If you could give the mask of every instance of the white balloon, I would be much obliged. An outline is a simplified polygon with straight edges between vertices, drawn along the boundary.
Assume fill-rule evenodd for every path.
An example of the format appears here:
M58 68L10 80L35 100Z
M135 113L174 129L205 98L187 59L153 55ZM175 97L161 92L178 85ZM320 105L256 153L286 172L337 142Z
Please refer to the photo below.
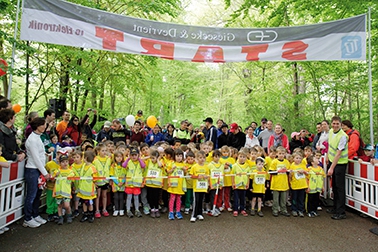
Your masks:
M128 115L125 119L127 125L129 126L133 126L135 122L135 117L132 115Z

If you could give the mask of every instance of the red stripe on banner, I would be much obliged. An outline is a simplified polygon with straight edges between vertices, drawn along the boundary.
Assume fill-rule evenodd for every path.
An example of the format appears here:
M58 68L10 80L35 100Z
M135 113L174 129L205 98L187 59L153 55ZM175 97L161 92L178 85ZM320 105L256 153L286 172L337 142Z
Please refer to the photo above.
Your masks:
M350 200L348 200L348 203L349 205L354 207L355 205L354 201Z
M8 223L14 220L15 218L15 213L13 213L9 215L6 217L6 223Z
M368 169L366 164L360 164L360 176L363 178L367 178L367 171Z
M361 210L365 212L368 212L368 207L361 205Z
M378 182L378 166L374 166L374 180Z
M353 175L354 175L354 163L353 162L349 162L348 169L348 174Z
M377 217L378 219L378 211L375 211L375 217Z
M14 180L18 178L18 164L16 161L15 163L11 163L10 171L9 180L9 181Z

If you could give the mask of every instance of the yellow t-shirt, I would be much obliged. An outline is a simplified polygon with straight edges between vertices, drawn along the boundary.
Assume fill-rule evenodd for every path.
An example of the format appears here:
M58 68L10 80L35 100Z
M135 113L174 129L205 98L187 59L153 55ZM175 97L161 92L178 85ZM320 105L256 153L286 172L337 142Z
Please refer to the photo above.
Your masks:
M289 190L288 176L287 176L286 172L284 172L280 173L280 171L289 170L287 169L291 166L290 165L289 161L285 159L281 161L275 158L272 162L269 170L272 171L277 171L278 173L279 174L273 174L271 177L270 189L274 191L284 191Z
M193 180L190 178L186 178L186 183L187 189L193 189ZM185 163L185 167L187 168L187 172L185 173L190 174L191 169L196 163L191 164Z
M47 162L45 166L46 170L49 174L53 175L55 171L59 169L60 165L54 160L50 160L52 161ZM46 183L46 187L48 190L52 190L54 189L55 181L48 180Z
M265 159L265 167L264 165L265 171L269 172L269 167L270 169L271 164L274 159L273 159L269 156L268 155ZM268 175L267 180L270 180L270 176L268 173L269 177Z
M269 177L269 173L265 171L264 170L260 171L255 170L251 176L252 183L252 187L251 191L254 193L260 193L264 194L265 192L265 182Z
M305 172L307 172L307 170L306 166L301 163L297 165L294 163L292 163L289 169L293 171L290 174L290 186L292 190L295 190L306 189L308 186ZM299 171L303 171L303 173L297 172Z
M230 167L226 168L226 165L224 168L224 187L231 187L232 185L232 180L231 176L226 176L232 173L231 172L232 168ZM221 157L220 159L220 163L224 165L227 163L231 164L232 166L236 162L234 158L230 157Z
M210 164L208 163L212 162L213 158L213 151L210 151L207 155L206 157L205 164Z
M184 195L186 190L186 182L185 178L168 178L168 187L167 191L173 194ZM170 166L166 169L168 176L184 176L184 166L185 166L183 162L179 163L177 162L172 162ZM169 174L168 171L172 169L174 167L176 167L173 172Z
M207 192L209 184L209 182L208 178L204 179L206 178L201 179L195 178L193 180L193 192ZM190 173L190 175L197 176L201 175L208 176L210 175L210 170L208 165L206 164L202 165L196 164L192 166Z

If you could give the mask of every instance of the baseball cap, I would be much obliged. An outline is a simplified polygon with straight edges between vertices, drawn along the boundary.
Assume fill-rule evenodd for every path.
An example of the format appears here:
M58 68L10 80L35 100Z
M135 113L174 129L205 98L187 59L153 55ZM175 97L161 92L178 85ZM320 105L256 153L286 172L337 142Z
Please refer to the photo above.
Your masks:
M262 122L266 123L267 121L267 117L266 119L265 117L261 119L261 123Z
M110 121L106 121L104 124L104 128L110 128L112 123Z
M291 134L291 138L293 138L298 135L300 135L300 133L298 132L292 132Z
M237 130L238 128L239 127L237 123L234 123L230 124L230 131L231 133L235 132L236 128Z
M67 155L63 155L59 157L59 162L61 162L65 160L68 160L68 156Z
M367 150L370 151L374 150L374 147L372 145L368 144L366 144L364 148L363 149L363 150Z
M131 148L130 151L130 155L137 154L139 154L139 150L136 148Z
M213 119L211 117L207 117L205 120L202 121L205 122L213 123Z

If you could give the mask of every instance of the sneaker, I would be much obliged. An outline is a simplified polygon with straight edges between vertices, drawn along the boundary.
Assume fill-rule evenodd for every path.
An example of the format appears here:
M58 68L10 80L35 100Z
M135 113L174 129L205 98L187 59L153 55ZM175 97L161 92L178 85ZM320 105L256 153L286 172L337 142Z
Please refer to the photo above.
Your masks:
M160 216L160 213L159 210L155 211L155 216L156 218L160 218L161 214Z
M64 216L60 216L58 221L57 224L59 225L63 225L64 220L63 217Z
M109 212L108 214L107 210L103 210L102 213L102 214L104 217L108 217L109 216Z
M215 207L215 212L217 215L221 215L221 211L216 208Z
M290 201L287 201L286 206L290 207L292 205Z
M11 230L7 227L2 227L4 228L0 229L1 230L5 232Z
M88 215L88 221L89 223L93 223L94 221L94 217L95 219L94 214L92 210Z
M274 217L278 217L278 212L272 212L272 214Z
M184 210L184 214L187 215L189 214L189 208L185 208Z
M140 211L138 210L135 211L135 216L139 218L143 216L142 215Z
M151 210L150 216L153 218L157 217L156 216L155 211Z
M229 212L233 212L233 209L231 208L227 208L228 213Z
M173 212L169 212L168 217L169 220L174 220L174 213Z
M101 215L99 211L96 211L94 217L97 218L101 218Z
M299 217L304 217L304 213L301 211L298 212Z
M115 217L118 216L119 212L120 211L116 210L113 212L113 216Z
M24 220L23 225L25 227L27 227L36 228L41 226L41 224L34 219L32 217L32 219L28 221Z
M84 222L88 220L88 213L84 212L80 221L80 222Z
M322 211L322 207L320 206L318 206L317 209L317 211Z
M197 215L197 218L202 221L203 219L204 221L204 219L203 215Z
M248 213L244 210L242 210L241 213L244 217L247 217L248 215Z
M135 216L133 214L129 209L126 214L129 218L133 218Z
M176 213L175 217L180 220L181 219L183 219L183 217L181 213L182 212L176 212Z
M238 211L234 211L233 214L234 217L237 217L238 215Z
M73 217L78 217L79 215L79 210L74 210Z
M288 217L290 217L290 214L286 211L282 212L281 211L281 215Z
M41 224L42 224L42 225L47 223L47 220L44 219L40 216L38 216L34 218L35 221Z
M67 215L67 223L70 224L74 221L73 220L71 213L70 215Z
M330 214L334 214L335 212L334 208L330 208L325 211Z
M308 212L308 217L312 218L315 217L311 212L309 214Z
M119 213L120 216L124 216L125 215L124 210L120 210Z
M258 211L257 214L259 217L263 217L264 215L262 211Z
M47 218L48 223L49 222L51 222L55 221L55 216L53 214L49 214Z
M254 209L252 209L250 213L251 216L255 216L256 213Z
M146 215L150 214L150 210L149 207L145 206L143 208L143 213Z
M292 215L295 217L299 216L298 215L297 211L292 211Z
M222 205L220 208L219 206L219 211L222 212L224 211L224 207Z
M311 212L314 217L318 217L319 216L317 212L313 211Z
M196 222L196 217L191 217L190 220L190 222Z

